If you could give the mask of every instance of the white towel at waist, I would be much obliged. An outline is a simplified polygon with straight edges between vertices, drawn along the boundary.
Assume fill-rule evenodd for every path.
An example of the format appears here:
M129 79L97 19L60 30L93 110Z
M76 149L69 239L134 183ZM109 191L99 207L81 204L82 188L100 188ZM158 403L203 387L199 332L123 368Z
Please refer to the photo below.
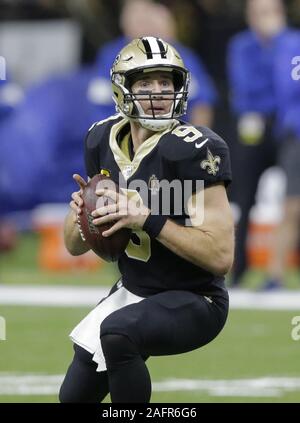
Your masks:
M106 298L91 311L72 331L69 335L72 341L92 354L93 354L93 359L98 365L97 370L98 372L107 370L100 340L100 326L104 319L113 312L127 305L139 302L144 299L130 292L122 285L118 290Z

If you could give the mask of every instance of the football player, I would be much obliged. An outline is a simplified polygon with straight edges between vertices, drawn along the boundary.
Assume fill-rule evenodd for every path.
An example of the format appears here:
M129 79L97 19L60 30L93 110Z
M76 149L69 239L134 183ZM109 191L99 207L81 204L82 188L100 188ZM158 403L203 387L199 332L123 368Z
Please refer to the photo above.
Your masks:
M93 211L94 225L115 222L103 235L108 237L124 226L132 229L132 237L118 264L122 276L109 293L75 328L70 335L74 343L75 354L60 390L60 402L99 402L110 392L112 402L150 402L151 382L145 361L150 356L178 354L196 349L212 341L224 327L228 311L228 296L224 283L224 276L231 267L233 258L233 220L225 189L231 178L229 152L226 143L211 130L205 127L195 127L178 119L186 112L189 81L189 73L176 50L161 39L148 36L134 40L120 51L112 67L111 76L113 95L118 114L91 126L85 141L85 161L88 178L100 172L107 174L118 184L144 181L147 185L148 197L164 199L163 181L179 181L183 186L190 180L190 193L186 203L187 207L179 213L171 206L167 213L161 206L158 213L137 190L135 195L143 201L138 209L133 210L133 200L128 201L126 192L105 191L105 196L110 196L116 203ZM65 221L65 244L71 254L79 256L90 249L82 239L77 224L77 215L82 212L83 203L81 195L87 182L78 174L73 176L81 189L72 194L71 209ZM197 210L204 193L204 216ZM100 189L96 195L104 195Z

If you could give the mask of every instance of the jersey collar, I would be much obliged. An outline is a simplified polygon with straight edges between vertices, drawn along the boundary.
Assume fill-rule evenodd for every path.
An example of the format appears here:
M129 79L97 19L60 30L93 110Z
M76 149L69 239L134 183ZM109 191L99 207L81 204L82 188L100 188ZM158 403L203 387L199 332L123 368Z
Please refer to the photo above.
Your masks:
M168 132L174 127L170 128L162 132L155 133L145 141L138 147L132 161L127 156L121 149L117 141L117 135L125 125L129 123L129 119L124 118L112 126L110 134L109 144L115 160L125 180L127 180L136 172L140 165L142 161L156 146L163 135ZM175 127L179 122L174 122Z

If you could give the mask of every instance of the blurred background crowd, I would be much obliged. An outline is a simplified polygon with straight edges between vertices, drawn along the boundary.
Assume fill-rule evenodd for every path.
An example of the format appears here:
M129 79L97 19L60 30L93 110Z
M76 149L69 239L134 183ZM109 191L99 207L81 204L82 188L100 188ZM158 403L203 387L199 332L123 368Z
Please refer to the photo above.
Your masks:
M115 112L111 96L109 73L113 61L118 52L130 39L145 35L158 36L172 43L180 53L192 76L188 114L185 118L196 125L210 126L225 139L231 150L234 181L230 187L229 194L236 221L236 259L228 282L233 286L242 286L247 269L256 266L263 269L262 290L285 287L287 269L291 267L297 270L300 221L300 0L160 0L0 0L0 254L17 247L16 238L21 232L61 223L71 194L75 188L72 178L73 173L85 174L82 154L84 137L91 124L107 117Z

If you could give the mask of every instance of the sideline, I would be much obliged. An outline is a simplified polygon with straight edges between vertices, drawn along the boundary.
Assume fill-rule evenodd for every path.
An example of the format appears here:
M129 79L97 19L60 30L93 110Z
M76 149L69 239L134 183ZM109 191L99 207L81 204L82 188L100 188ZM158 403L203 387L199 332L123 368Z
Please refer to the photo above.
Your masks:
M76 286L55 286L17 285L0 285L0 304L4 305L23 306L78 307L94 307L109 291L110 287L104 287L84 286L80 287ZM229 291L230 299L230 309L246 309L253 310L257 309L264 310L300 310L300 291L286 291L282 290L274 292L257 292L235 289Z

